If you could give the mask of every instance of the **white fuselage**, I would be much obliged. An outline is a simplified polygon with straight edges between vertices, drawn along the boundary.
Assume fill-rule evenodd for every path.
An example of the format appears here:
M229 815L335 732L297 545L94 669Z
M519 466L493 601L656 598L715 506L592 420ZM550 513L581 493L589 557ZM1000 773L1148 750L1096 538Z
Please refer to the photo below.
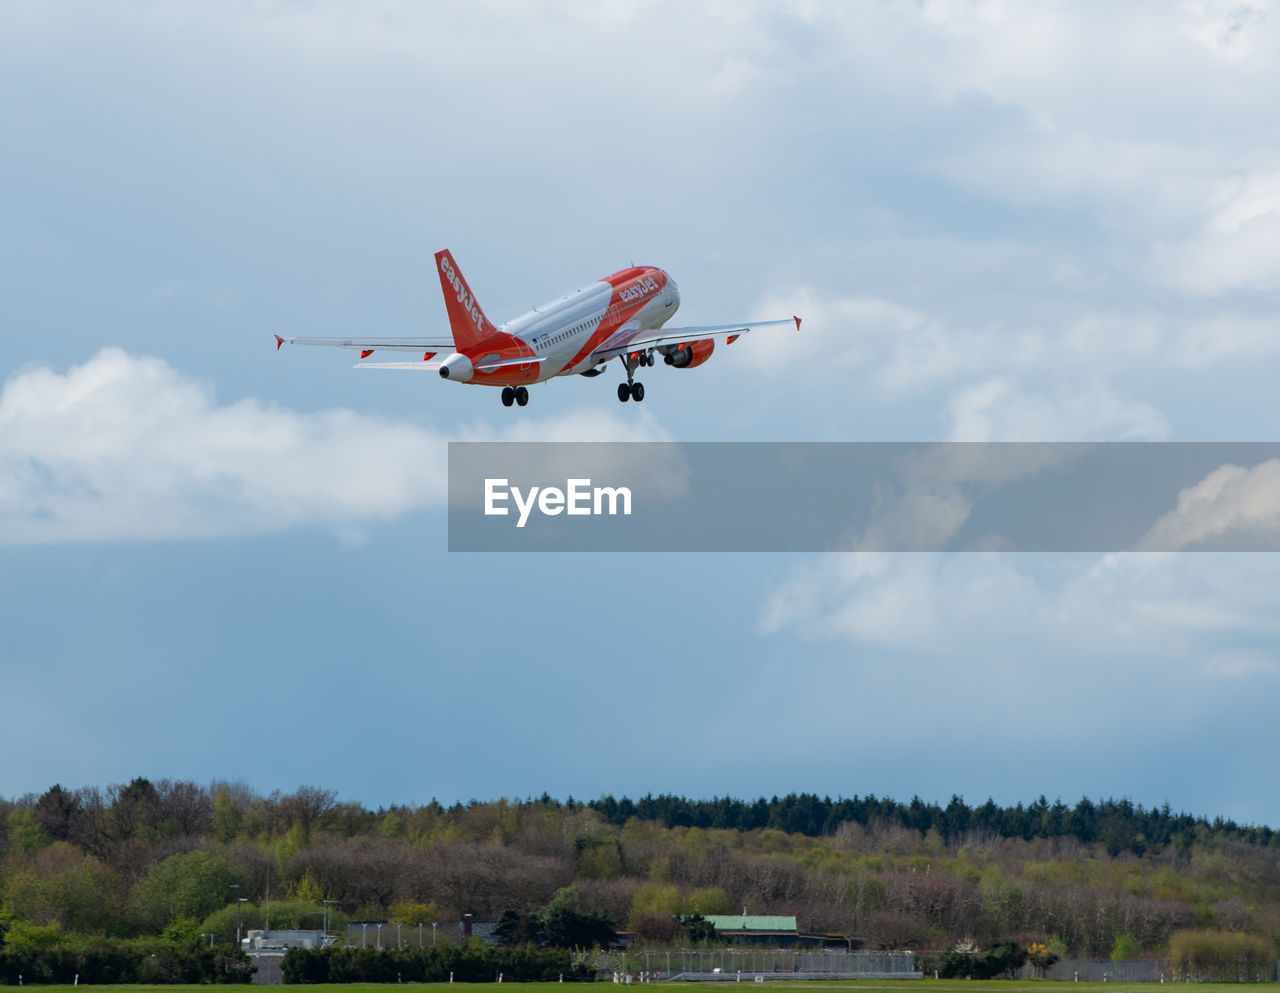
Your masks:
M638 310L621 322L615 319L619 308L614 287L607 281L598 281L521 315L501 325L498 330L524 341L535 354L550 357L539 372L536 381L584 372L597 363L591 359L592 348L600 344L602 331L612 334L624 330L653 330L659 328L677 312L680 301L679 286L668 276L664 286Z

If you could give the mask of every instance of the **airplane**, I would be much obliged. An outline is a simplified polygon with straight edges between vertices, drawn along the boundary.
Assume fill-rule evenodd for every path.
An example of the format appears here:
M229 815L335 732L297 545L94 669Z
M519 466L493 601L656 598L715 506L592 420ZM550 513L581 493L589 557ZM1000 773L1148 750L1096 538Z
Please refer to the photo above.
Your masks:
M621 360L627 378L616 390L620 402L644 400L644 385L634 379L637 368L655 366L657 354L672 368L694 368L708 361L718 340L730 344L752 329L795 325L798 332L802 318L725 325L663 328L679 307L681 294L675 281L659 267L633 265L495 327L485 315L449 250L434 254L453 337L449 338L402 338L276 337L277 350L286 344L359 349L362 361L378 350L423 353L418 361L360 362L354 368L434 371L450 382L500 387L503 406L526 406L530 400L527 386L565 375L599 376L613 358Z

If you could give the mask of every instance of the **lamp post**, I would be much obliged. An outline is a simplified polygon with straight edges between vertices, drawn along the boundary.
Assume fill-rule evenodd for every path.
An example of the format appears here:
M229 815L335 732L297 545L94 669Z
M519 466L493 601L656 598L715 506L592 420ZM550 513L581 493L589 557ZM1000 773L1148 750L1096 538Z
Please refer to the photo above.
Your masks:
M236 946L238 950L240 946L240 909L239 904L240 888L240 884L229 884L229 887L236 890L237 905L237 923Z
M433 933L433 948L436 944L436 936L437 922L433 921L432 923Z
M323 900L324 910L324 925L323 925L326 936L329 930L329 906L338 902L335 900Z

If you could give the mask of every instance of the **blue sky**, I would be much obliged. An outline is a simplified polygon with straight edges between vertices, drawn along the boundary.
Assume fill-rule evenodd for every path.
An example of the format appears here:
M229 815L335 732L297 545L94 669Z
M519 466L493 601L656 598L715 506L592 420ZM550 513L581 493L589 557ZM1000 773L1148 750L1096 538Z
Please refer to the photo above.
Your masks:
M457 556L445 552L445 445L448 440L1275 440L1280 246L1277 12L1271 3L657 3L266 3L7 3L0 10L0 337L0 622L6 770L3 795L158 777L243 780L262 790L318 784L370 805L519 795L861 793L1000 801L1109 796L1277 825L1269 729L1280 687L1279 563L1268 555ZM450 247L490 317L499 321L631 262L663 265L680 282L684 324L804 315L803 333L748 337L696 371L652 370L643 406L617 404L614 375L537 387L527 409L502 409L494 392L398 374L354 374L343 354L274 350L271 335L442 334L447 327L431 253Z

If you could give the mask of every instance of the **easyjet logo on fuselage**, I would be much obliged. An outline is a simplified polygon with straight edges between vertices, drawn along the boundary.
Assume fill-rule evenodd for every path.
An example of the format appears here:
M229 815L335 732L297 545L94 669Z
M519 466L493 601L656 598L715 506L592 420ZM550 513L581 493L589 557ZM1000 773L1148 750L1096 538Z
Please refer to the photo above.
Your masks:
M660 288L657 282L652 276L646 276L636 281L630 286L619 293L619 299L623 302L630 302L640 299L651 292L655 292Z
M475 324L478 330L483 330L484 317L465 283L450 264L450 258L446 255L441 257L440 264L441 273L457 294L456 300L463 308Z

